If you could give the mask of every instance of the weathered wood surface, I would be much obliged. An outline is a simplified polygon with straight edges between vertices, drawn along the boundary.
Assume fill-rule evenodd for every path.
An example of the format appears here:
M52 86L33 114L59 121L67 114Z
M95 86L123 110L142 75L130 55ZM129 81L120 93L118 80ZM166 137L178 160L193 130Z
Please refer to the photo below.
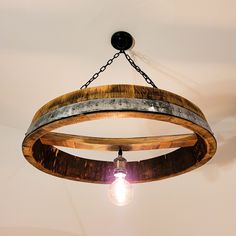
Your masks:
M42 144L67 147L70 148L74 148L90 150L111 151L117 151L121 147L123 151L136 151L140 150L163 149L181 147L187 147L194 146L197 141L197 136L194 134L185 134L177 135L159 136L145 137L123 138L109 138L93 137L74 135L61 133L49 132L49 133L40 138Z
M37 120L40 117L46 113L57 109L57 108L66 106L72 104L90 100L108 98L131 98L144 99L157 100L166 102L184 107L189 110L195 113L204 119L205 119L204 115L198 107L194 104L185 98L165 90L158 89L144 86L134 85L118 84L116 85L108 85L95 87L91 87L86 89L74 91L58 97L49 102L39 109L34 116L33 121Z
M160 156L136 162L127 162L128 178L130 182L137 183L158 180L185 173L202 165L211 159L216 150L216 141L210 130L202 112L194 104L179 96L162 90L140 86L126 85L112 85L85 89L61 96L48 103L36 113L32 124L38 124L35 129L31 129L25 138L22 147L24 155L30 163L39 169L45 172L56 176L73 180L96 183L110 183L113 179L113 162L93 160L72 155L59 150L52 145L43 144L41 141L48 133L63 126L91 120L101 119L109 117L118 117L127 118L132 117L150 119L168 122L180 125L191 130L196 134L197 141L192 147L183 147L173 152ZM150 99L154 101L161 101L168 105L163 109L159 109L158 112L153 112L152 109L144 111L137 111L136 109L124 110L119 111L116 106L114 111L98 110L94 110L90 113L71 114L67 113L65 117L53 120L54 117L50 117L52 115L58 115L55 111L69 105L87 101L100 99L103 98L119 98ZM182 116L181 112L173 113L173 106L177 106L187 110ZM47 114L50 114L49 119L45 122L39 123L40 119L44 121Z

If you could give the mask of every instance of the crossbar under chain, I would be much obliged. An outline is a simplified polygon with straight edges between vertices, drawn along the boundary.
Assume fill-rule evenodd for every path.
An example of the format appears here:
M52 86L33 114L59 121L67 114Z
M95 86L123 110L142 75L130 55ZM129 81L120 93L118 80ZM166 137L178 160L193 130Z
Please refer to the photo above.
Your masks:
M99 71L92 76L80 89L82 89L86 88L96 79L97 79L101 72L104 72L106 70L107 66L111 65L113 63L114 59L118 58L121 53L122 53L126 56L125 57L130 64L137 72L141 74L147 83L151 85L155 88L157 88L157 87L154 83L145 72L142 71L140 67L135 64L134 60L132 60L130 56L124 51L117 52L119 53L114 54L113 58L109 59L106 64L107 65L102 66Z

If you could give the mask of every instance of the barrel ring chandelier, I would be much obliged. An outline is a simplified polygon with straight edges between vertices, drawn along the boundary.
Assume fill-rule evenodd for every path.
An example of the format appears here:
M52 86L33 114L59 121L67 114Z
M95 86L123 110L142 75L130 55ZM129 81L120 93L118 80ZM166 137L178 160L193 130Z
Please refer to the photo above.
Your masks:
M216 150L216 141L204 115L198 107L186 99L178 95L158 88L154 83L134 62L126 52L133 44L133 39L131 35L122 31L114 34L111 41L113 46L119 51L79 90L60 96L49 102L37 111L27 132L22 146L24 156L32 165L49 174L72 180L93 183L108 184L113 182L117 173L125 173L126 180L133 184L158 180L182 174L197 168L204 164L212 158ZM64 126L93 120L102 119L111 117L126 118L142 118L167 122L182 126L193 131L189 134L158 136L121 138L114 138L92 137L52 132ZM91 82L113 62L120 54L124 54L129 63L135 68L152 87L123 84L108 85L88 88ZM70 154L59 149L55 146L60 146L80 149L110 151L119 151L118 159L110 161L95 160ZM164 148L178 148L178 149L167 154L139 161L127 161L122 156L122 151L131 151L148 150Z

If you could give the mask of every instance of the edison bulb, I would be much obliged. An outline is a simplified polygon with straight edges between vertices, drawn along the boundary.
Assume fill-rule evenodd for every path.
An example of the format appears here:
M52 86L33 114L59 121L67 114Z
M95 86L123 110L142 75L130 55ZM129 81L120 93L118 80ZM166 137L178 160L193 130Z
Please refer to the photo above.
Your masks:
M109 195L110 201L114 204L118 206L124 206L128 204L132 201L133 197L133 191L132 186L125 178L126 174L124 173L115 173L114 175L116 179L115 180L110 186L109 191Z

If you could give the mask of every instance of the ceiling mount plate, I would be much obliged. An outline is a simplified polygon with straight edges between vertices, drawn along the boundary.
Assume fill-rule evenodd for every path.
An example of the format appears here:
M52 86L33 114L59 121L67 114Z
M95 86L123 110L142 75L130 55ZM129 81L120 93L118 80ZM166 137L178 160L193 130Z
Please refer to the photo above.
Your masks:
M128 33L123 31L118 31L120 32L117 32L113 34L111 39L111 43L114 48L118 50L122 50L122 51L130 49L132 46L134 41L132 36Z

